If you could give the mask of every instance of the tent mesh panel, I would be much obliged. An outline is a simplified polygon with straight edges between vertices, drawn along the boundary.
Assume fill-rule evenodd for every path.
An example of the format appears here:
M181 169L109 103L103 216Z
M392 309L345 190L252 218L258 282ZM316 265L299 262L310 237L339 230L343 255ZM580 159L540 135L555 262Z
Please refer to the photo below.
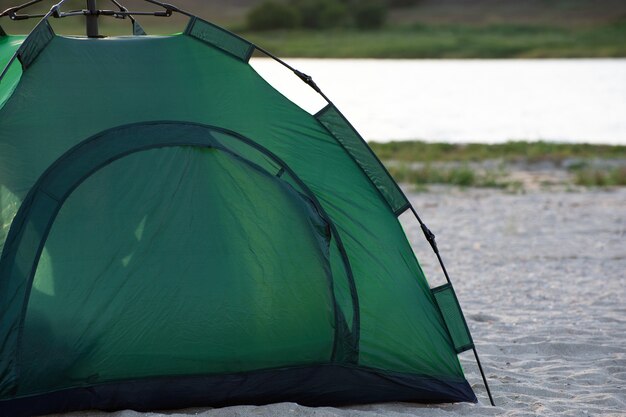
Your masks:
M455 350L460 353L473 348L474 344L466 322L454 291L453 287L449 283L432 290L453 342Z
M37 26L21 46L18 52L18 57L24 68L28 68L32 64L39 54L55 36L53 31L47 20Z
M394 212L399 213L408 207L408 201L397 185L373 152L362 138L337 109L333 105L329 105L322 110L315 116L320 123L338 140L359 166L366 174L379 191Z
M194 17L190 21L185 31L186 34L218 48L246 62L250 59L254 48L252 44L221 28L210 23Z

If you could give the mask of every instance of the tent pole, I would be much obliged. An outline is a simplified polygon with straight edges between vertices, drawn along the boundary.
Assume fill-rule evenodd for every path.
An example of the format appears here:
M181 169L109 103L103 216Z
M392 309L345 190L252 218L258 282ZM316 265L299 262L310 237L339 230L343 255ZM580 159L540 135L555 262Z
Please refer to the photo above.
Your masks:
M98 18L97 11L97 0L87 0L87 10L91 13L86 16L86 32L87 36L91 38L95 38L99 37Z
M415 217L418 221L427 240L430 244L439 262L447 282L452 286L452 283L442 258L439 252L434 233L431 231L421 219L414 208L411 203L410 208ZM491 405L495 407L495 404L484 372L475 346L471 346L480 372L480 373L490 401Z
M472 349L480 372L487 392L491 405L495 407L495 403L493 398L485 375L482 366L475 346L473 346Z

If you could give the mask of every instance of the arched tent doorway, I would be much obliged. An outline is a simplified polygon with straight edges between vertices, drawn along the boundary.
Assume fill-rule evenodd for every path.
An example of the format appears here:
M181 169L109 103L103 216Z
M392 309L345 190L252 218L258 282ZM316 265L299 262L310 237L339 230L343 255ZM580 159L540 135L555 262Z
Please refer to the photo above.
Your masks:
M17 214L5 246L1 267L5 286L19 289L24 301L10 313L19 330L13 340L20 383L16 392L27 396L47 387L69 389L76 380L103 383L127 379L232 373L344 360L356 352L356 295L350 282L334 282L350 275L349 266L342 253L335 229L312 193L282 161L253 142L233 132L209 126L171 122L152 122L114 128L84 141L63 155L42 175ZM344 274L333 274L331 262L341 262Z

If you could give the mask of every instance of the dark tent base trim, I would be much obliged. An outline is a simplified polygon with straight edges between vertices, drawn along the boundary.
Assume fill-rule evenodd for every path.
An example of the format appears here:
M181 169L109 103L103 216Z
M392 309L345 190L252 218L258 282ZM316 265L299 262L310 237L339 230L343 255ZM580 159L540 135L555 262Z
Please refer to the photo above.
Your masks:
M216 407L239 405L260 405L288 401L307 406L333 406L394 401L428 403L459 402L477 402L476 397L466 380L448 381L416 375L381 371L367 368L330 364L303 367L275 369L242 373L202 376L163 377L126 381L74 388L33 396L24 397L0 402L0 415L23 417L92 409L111 411L127 409L138 411L162 410L206 406Z

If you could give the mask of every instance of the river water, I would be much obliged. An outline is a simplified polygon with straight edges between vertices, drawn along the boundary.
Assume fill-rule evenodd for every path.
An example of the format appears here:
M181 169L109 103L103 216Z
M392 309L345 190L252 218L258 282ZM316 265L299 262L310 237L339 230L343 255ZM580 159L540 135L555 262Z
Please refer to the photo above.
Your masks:
M352 122L366 139L379 141L421 139L431 141L476 142L502 142L515 139L618 144L626 144L626 59L468 60L367 60L287 59L288 63L310 75ZM308 111L314 112L323 106L323 101L297 78L269 59L253 59L252 65L276 88Z

